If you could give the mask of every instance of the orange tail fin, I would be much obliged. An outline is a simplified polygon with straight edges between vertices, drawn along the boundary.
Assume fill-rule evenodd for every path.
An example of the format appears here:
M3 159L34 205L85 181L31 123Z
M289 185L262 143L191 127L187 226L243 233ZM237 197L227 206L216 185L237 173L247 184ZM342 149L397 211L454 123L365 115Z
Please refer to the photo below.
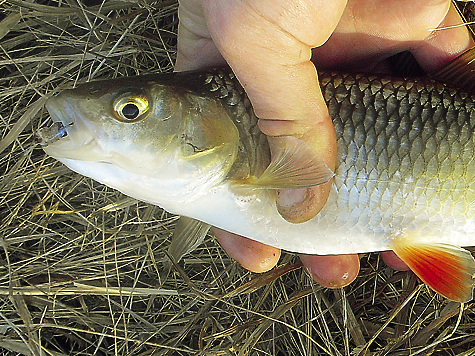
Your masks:
M469 251L459 247L447 244L422 242L415 238L409 238L407 236L395 238L390 245L393 250L423 282L436 292L448 299L458 302L469 302L472 298L472 292L474 283L475 265L475 260Z

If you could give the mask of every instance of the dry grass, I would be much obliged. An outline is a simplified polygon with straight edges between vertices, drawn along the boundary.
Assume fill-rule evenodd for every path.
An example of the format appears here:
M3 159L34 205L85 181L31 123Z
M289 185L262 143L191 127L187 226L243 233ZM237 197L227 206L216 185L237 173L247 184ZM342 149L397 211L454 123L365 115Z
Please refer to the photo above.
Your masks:
M72 0L62 1L0 1L0 173L0 346L3 354L50 355L361 355L472 355L475 351L473 302L463 306L442 299L421 285L411 273L394 272L383 265L376 254L361 257L362 270L355 283L343 290L327 290L313 284L293 255L285 253L277 269L263 275L254 275L242 269L229 259L212 237L176 266L165 281L162 263L176 218L156 207L141 203L72 172L46 155L35 143L34 132L49 123L43 106L45 98L66 87L95 78L120 76L172 70L176 41L177 1L109 1L102 3Z

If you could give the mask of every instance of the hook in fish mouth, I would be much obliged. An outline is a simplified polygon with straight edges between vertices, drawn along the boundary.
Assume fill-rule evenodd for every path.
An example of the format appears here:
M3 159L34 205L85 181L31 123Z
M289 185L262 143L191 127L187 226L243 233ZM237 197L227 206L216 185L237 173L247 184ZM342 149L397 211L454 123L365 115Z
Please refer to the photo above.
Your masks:
M72 126L75 122L72 122L66 126L60 121L55 122L49 127L38 130L37 135L38 142L43 146L47 146L68 136L68 131L67 133L66 127Z

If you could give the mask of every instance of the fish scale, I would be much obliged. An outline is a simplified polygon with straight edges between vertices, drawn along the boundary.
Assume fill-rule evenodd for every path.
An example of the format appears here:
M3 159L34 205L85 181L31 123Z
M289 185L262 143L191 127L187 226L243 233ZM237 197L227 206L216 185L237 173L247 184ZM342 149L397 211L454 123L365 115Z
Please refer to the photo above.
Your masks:
M424 230L432 223L441 222L449 225L456 219L458 226L451 226L460 231L460 224L470 223L475 216L473 181L475 177L473 134L475 122L474 102L473 97L430 80L422 80L418 83L400 80L393 83L376 77L348 76L341 80L340 74L322 74L320 76L324 96L328 104L338 138L339 165L336 172L334 191L321 214L321 218L330 213L349 217L347 224L351 229L359 229L363 232L371 234L375 231L386 231L387 236L412 227L413 231ZM383 214L390 206L381 203L381 196L391 196L391 214ZM366 215L371 215L377 225L369 224ZM449 194L458 199L448 199ZM408 212L413 212L412 217L408 217ZM369 203L370 209L364 208ZM354 214L355 209L361 212ZM395 232L391 232L390 225Z

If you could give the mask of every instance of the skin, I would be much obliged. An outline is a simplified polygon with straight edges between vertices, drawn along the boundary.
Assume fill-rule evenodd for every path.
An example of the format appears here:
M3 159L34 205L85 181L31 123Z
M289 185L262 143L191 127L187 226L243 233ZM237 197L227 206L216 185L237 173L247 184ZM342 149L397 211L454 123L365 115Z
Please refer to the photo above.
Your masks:
M474 44L465 27L440 30L435 29L460 24L461 20L449 0L351 0L347 2L342 0L181 0L179 10L180 19L176 71L200 69L229 64L246 91L260 120L259 127L271 139L278 136L294 136L306 141L318 156L324 159L330 168L335 168L336 146L335 132L317 81L317 69L340 69L366 71L380 70L382 61L390 55L409 49L425 71L431 72ZM278 262L281 250L214 228L216 237L228 254L251 272L263 272L270 269ZM359 270L359 259L357 255L324 256L301 255L301 261L316 281L325 286L335 288L347 285L355 279ZM284 218L295 223L306 221L315 216L325 204L331 183L307 189L280 191L277 201L279 211ZM382 257L389 266L398 269L407 269L406 265L391 252L384 252Z

